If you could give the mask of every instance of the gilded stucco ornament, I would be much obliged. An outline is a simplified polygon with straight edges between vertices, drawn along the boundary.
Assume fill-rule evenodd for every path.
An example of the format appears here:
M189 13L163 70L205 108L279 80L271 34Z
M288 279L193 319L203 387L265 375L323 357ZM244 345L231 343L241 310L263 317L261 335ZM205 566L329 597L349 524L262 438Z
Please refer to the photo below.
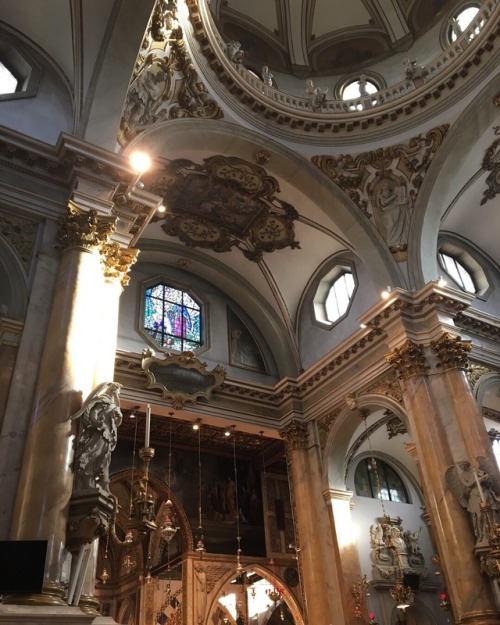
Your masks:
M390 397L398 402L398 403L403 404L403 396L397 374L391 370L382 378L378 380L373 384L363 390L363 394L379 394Z
M162 228L167 235L177 237L188 246L208 248L216 252L225 252L237 247L250 261L259 262L264 252L269 253L287 247L294 249L300 247L295 239L294 222L299 216L294 207L278 197L279 189L278 181L258 165L236 157L217 155L206 159L201 164L185 159L172 160L143 179L153 193L162 196L169 209L162 218Z
M435 355L438 361L437 367L442 368L443 371L456 368L463 369L467 369L468 365L468 355L471 350L471 341L464 341L459 337L452 337L449 333L445 333L439 340L430 342L431 348Z
M469 363L467 370L467 377L472 388L474 388L477 383L482 376L494 372L486 366L480 365L476 363Z
M321 449L324 450L326 445L327 438L333 425L342 411L341 407L329 413L324 417L318 420L317 423Z
M418 135L405 144L400 144L355 155L342 154L338 156L313 156L312 162L342 189L363 213L374 225L389 248L396 262L405 262L407 258L408 235L414 204L425 175L448 130L448 125L442 125L423 135Z
M308 443L308 431L307 424L298 421L294 419L286 426L279 431L280 435L284 440L288 449L290 450L307 449Z
M217 365L211 372L207 370L206 363L202 363L192 352L186 351L179 354L166 353L163 359L155 357L155 351L147 347L143 352L142 367L148 378L146 388L162 390L163 397L171 400L174 409L181 409L186 402L194 403L200 398L210 399L214 390L221 387L226 375L226 371L221 365Z
M71 201L68 206L68 212L64 217L60 219L60 225L58 233L59 242L62 249L67 249L73 247L78 247L94 251L99 248L104 244L108 242L109 238L116 229L116 217L99 216L95 209L84 211L80 209L74 204Z
M405 344L400 348L396 348L385 357L388 363L394 366L401 379L406 380L413 376L420 376L425 375L429 367L427 366L423 346L415 343L408 339Z
M224 115L216 102L210 98L206 87L200 80L197 72L187 52L182 29L177 18L177 3L158 0L155 7L136 61L134 72L129 87L122 115L118 137L119 142L123 147L148 127L158 122L176 118L193 117L208 119L218 119Z
M120 281L123 287L128 285L130 278L128 274L132 266L137 260L139 250L135 248L122 248L117 242L103 244L100 249L102 261L104 265L104 274L106 279Z
M39 225L37 222L5 213L0 216L0 232L14 250L21 261L25 269L29 270L33 256L33 252Z

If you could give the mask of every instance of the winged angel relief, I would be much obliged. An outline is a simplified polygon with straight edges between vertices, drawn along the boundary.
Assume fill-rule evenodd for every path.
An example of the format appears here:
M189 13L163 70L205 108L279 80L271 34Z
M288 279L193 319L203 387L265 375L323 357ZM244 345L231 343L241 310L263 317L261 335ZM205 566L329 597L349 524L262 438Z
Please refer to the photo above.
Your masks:
M445 473L446 483L458 501L470 514L477 543L487 542L492 535L494 526L500 522L500 481L498 480L496 467L487 457L477 457L478 469L474 469L468 461L463 460L448 468Z

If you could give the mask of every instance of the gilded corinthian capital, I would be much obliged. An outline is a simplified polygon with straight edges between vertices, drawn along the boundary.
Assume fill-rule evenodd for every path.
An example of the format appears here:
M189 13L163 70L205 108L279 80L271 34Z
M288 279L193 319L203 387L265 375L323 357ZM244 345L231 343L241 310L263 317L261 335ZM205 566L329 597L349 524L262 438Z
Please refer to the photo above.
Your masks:
M106 279L120 281L123 287L127 286L130 280L128 273L131 267L137 260L139 250L135 248L122 248L117 242L103 244L100 249L102 259L104 266L104 274Z
M400 348L396 348L384 357L392 365L393 365L402 379L407 379L416 375L425 375L428 368L423 348L423 346L416 344L409 340Z
M280 435L284 440L289 450L303 449L307 449L308 441L308 432L306 424L293 420L286 426L280 430Z
M431 342L431 347L438 360L438 367L442 368L444 371L456 368L467 369L468 365L468 354L471 349L471 345L470 341L462 341L461 337L454 337L446 332L439 340Z
M68 206L68 212L60 221L60 225L58 234L58 238L62 249L67 249L73 247L78 247L90 250L98 248L103 244L107 242L110 236L116 229L116 217L99 216L96 210L92 209L85 211L76 206L74 203L70 202Z

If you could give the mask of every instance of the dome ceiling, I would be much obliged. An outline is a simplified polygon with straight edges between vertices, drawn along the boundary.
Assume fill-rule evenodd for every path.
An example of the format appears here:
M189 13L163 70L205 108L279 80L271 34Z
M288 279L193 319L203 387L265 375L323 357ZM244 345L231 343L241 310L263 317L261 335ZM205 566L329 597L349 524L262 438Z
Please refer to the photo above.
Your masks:
M267 65L276 71L288 72L300 77L315 75L339 74L376 63L392 54L408 50L419 36L440 19L445 11L460 3L455 0L292 0L252 0L211 0L210 9L219 28L225 38L239 41L245 53L245 64L257 68Z

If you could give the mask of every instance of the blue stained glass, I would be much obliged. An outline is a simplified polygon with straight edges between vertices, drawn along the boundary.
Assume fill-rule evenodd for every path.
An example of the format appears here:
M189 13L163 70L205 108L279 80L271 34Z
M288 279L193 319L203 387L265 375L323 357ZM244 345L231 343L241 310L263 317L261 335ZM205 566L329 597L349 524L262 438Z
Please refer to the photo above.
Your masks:
M187 293L164 284L159 284L147 289L144 306L144 329L160 346L177 351L194 350L201 345L201 306Z

